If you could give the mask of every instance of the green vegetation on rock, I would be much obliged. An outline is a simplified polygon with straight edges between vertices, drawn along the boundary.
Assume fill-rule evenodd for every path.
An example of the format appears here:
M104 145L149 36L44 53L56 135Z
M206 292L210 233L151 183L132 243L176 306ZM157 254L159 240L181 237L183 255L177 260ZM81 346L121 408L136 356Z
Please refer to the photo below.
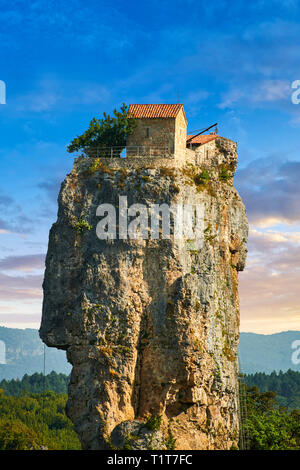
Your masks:
M85 155L89 155L92 150L96 148L120 147L120 152L126 145L126 137L131 134L136 125L136 121L128 116L128 107L123 103L119 111L115 108L112 116L103 112L103 118L96 119L96 117L91 120L88 128L82 135L75 137L67 148L68 152L71 153L81 150Z

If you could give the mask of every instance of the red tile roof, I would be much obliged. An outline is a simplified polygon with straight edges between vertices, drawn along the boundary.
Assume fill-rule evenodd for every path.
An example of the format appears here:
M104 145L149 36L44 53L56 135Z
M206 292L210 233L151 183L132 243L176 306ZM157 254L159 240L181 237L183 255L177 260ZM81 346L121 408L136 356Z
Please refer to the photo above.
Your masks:
M190 144L204 144L209 142L219 137L219 135L215 134L203 134L193 137L193 135L187 135L187 143ZM190 139L192 140L189 140Z
M184 116L186 120L183 104L130 104L128 112L129 115L134 118L175 118L181 109L183 110Z

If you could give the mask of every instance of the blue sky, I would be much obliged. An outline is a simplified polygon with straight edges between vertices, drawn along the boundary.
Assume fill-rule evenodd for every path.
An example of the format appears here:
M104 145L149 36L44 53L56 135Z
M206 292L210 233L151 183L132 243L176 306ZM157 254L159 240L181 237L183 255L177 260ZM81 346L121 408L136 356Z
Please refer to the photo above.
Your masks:
M56 218L56 198L60 182L71 168L73 159L64 150L73 137L85 130L91 118L126 103L171 103L180 100L185 106L190 132L219 121L219 134L237 141L239 150L239 169L234 181L244 200L250 222L249 255L247 269L240 275L241 325L243 331L269 332L300 328L300 309L298 295L300 276L300 185L300 106L291 103L292 82L300 78L300 1L241 1L114 1L21 1L0 1L0 77L7 85L7 104L0 106L0 325L19 327L39 327L42 297L41 286L49 228Z

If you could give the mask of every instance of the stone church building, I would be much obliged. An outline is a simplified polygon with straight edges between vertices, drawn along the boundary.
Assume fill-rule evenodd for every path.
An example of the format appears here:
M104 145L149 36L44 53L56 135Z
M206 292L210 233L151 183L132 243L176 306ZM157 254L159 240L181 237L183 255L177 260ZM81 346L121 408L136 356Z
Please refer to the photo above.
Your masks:
M132 134L127 137L127 156L174 156L177 161L187 157L187 149L192 150L194 156L201 160L209 158L210 150L211 145L206 145L217 139L224 139L215 133L197 135L187 135L187 120L183 104L131 104L129 107L128 115L136 119L137 125Z

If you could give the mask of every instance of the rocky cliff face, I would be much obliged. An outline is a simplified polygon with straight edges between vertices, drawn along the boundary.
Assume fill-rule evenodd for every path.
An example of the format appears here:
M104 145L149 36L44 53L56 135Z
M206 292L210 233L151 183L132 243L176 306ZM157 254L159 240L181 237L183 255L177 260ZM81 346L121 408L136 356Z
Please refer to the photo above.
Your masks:
M40 336L47 345L66 350L72 369L67 410L85 449L125 448L230 449L238 444L238 371L237 350L239 331L238 272L244 268L248 227L243 204L231 182L236 164L235 145L220 143L206 169L191 164L175 168L172 159L132 162L115 159L108 161L78 159L62 185L59 197L58 219L51 229L46 264L43 313ZM181 201L203 207L203 243L198 245L189 239L126 239L100 240L95 233L100 218L95 214L99 204L110 203L118 209L120 195L128 196L128 204L175 204Z

